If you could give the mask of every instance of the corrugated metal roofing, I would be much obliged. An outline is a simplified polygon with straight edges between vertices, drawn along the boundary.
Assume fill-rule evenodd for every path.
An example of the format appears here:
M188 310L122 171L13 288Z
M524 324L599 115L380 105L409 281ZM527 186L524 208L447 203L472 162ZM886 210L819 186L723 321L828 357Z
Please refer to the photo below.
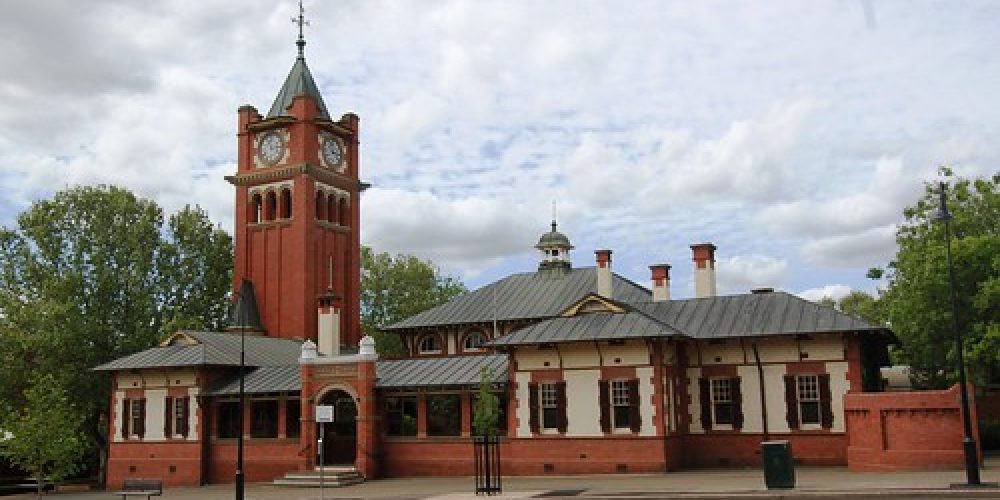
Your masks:
M389 330L470 323L487 322L494 320L529 319L554 317L588 293L596 292L596 267L570 269L566 274L532 272L515 274L455 298L446 303L410 317L382 329ZM618 275L613 275L612 297L618 302L650 301L650 292L645 288Z
M196 341L195 345L177 341L172 345L154 347L98 366L94 370L104 371L145 368L214 365L218 366L239 366L241 338L239 334L208 332L181 332ZM247 335L245 339L245 365L250 366L271 366L296 365L301 351L301 343L296 340Z
M393 388L439 386L464 386L479 385L482 369L485 368L491 372L495 383L503 383L507 382L508 359L506 354L492 354L488 355L461 356L391 360L377 362L377 388Z
M598 340L659 337L681 334L678 331L639 312L630 311L625 313L599 312L586 313L570 317L561 317L550 319L525 327L492 341L489 345L497 346Z
M305 61L304 57L299 56L296 60L268 113L266 118L272 118L280 116L288 116L288 109L292 104L294 98L300 95L305 95L314 99L319 109L319 116L329 120L330 117L321 94Z
M844 331L889 331L886 327L873 325L859 318L784 292L776 291L771 293L748 294L656 302L639 302L630 304L659 321L672 326L687 336L699 339Z
M301 388L301 381L299 365L287 366L270 366L260 367L247 374L244 381L244 394L256 394L282 392L298 392ZM234 376L218 381L205 392L209 395L232 395L239 394L239 375Z

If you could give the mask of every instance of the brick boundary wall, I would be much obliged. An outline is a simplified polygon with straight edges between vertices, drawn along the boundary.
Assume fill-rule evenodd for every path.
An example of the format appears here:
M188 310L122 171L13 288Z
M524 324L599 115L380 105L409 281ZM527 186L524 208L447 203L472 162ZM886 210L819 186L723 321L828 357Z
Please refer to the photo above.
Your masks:
M964 469L963 436L959 385L946 390L873 393L848 393L844 399L848 439L847 464L850 471L896 471L905 470ZM975 403L970 397L972 421L976 422ZM974 437L978 443L978 427L974 425Z

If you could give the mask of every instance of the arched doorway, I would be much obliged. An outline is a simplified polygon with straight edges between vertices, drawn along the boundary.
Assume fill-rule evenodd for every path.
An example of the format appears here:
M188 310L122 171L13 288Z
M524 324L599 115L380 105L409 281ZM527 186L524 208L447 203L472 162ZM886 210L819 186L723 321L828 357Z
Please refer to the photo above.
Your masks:
M323 461L320 463L320 457L316 457L317 464L324 465L353 465L356 458L357 438L357 407L353 397L345 391L337 389L324 394L320 401L320 405L328 405L333 407L333 422L316 424L326 427L323 430ZM321 429L317 429L318 434Z

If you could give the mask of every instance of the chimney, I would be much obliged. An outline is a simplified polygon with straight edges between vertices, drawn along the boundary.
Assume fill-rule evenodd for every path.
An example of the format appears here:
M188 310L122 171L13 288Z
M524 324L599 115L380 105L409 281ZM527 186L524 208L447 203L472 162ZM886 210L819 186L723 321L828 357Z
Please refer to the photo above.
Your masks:
M597 293L602 296L609 299L613 298L612 293L611 250L605 249L595 251L597 268Z
M715 251L717 247L711 243L700 243L690 245L692 252L694 264L695 298L711 297L716 295L715 256Z
M652 299L654 302L669 301L670 297L669 271L671 267L669 264L658 264L650 266L652 285Z

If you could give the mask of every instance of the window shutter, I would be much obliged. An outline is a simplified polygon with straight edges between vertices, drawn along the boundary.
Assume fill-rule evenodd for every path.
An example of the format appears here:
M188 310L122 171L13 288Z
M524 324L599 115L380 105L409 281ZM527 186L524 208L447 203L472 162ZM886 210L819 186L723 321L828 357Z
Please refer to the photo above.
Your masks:
M790 429L799 429L799 420L797 394L797 389L796 376L792 375L784 375L786 407L787 409L786 416L786 420Z
M164 436L167 440L172 437L172 424L174 417L174 398L166 397L165 399L164 422Z
M609 381L605 380L599 380L599 395L600 417L600 425L603 432L607 433L611 433L610 401L610 392Z
M183 407L182 410L182 420L179 431L185 438L188 437L189 429L190 405L190 397L185 397L181 399Z
M738 430L742 428L744 419L742 408L741 377L733 377L730 382L731 388L732 407L733 415L733 428Z
M131 414L131 400L127 399L123 399L122 407L121 424L121 435L122 439L128 439L129 435L130 428Z
M535 383L529 383L529 425L531 433L537 433L540 431L539 418L539 414L540 410L539 405L539 384Z
M145 398L136 400L136 402L139 406L139 420L137 428L136 427L135 432L140 438L144 438L145 429L146 413L146 402Z
M560 381L556 383L557 410L558 416L558 429L560 433L566 433L568 424L567 413L566 381Z
M704 377L699 379L700 399L701 414L700 419L702 426L705 430L711 430L712 426L712 403L711 398L710 383L709 379Z
M820 398L821 426L825 429L832 428L834 417L831 404L832 400L830 384L830 374L820 374L818 377Z
M628 385L630 412L630 417L631 431L636 433L640 432L641 428L640 400L639 395L639 379L631 379L628 381Z

